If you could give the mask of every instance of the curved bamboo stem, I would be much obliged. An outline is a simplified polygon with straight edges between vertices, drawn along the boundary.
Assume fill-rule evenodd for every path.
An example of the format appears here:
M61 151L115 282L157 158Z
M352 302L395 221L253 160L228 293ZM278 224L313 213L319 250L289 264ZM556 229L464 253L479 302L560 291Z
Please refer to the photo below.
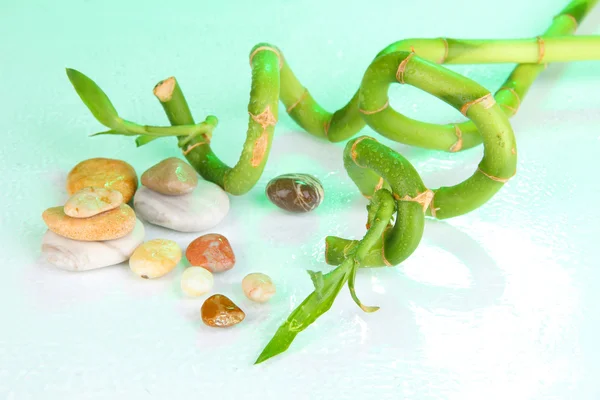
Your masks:
M367 68L358 91L343 108L332 114L324 110L300 83L277 47L264 43L256 45L250 53L252 76L247 137L238 163L233 168L224 164L210 149L210 140L218 119L210 115L200 124L195 124L181 88L173 77L156 84L154 92L164 109L173 127L158 127L139 125L120 118L105 93L86 76L74 70L67 70L71 82L96 119L109 128L104 134L138 135L137 144L141 145L162 136L176 136L185 157L204 178L218 184L231 194L240 195L250 190L260 178L267 160L278 115L278 101L282 101L291 117L310 134L336 142L350 138L367 124L383 136L410 145L455 152L484 143L484 155L471 177L454 186L427 189L414 167L401 155L369 137L362 136L348 142L344 151L344 167L363 195L369 198L367 232L363 239L356 241L330 236L326 240L326 262L339 267L325 275L311 273L316 290L288 317L258 358L257 363L285 351L298 333L305 329L332 306L334 299L347 281L353 299L365 311L375 311L376 307L363 306L354 291L354 277L359 267L397 265L411 255L420 243L426 214L442 220L473 211L491 199L516 172L517 151L515 138L508 118L515 114L530 86L548 62L600 59L600 36L570 37L597 0L574 0L554 18L551 26L542 36L528 39L499 40L414 39L393 43L378 54ZM457 109L471 121L443 125L420 122L401 115L389 105L388 90L392 83L412 85L434 95ZM519 62L500 90L493 94L475 82L445 68L440 64Z

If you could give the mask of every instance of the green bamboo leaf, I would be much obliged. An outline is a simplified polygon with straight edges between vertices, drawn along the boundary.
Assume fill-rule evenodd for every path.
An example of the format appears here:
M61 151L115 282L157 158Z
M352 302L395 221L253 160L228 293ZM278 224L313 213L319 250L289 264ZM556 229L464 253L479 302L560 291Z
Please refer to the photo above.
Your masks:
M322 276L322 285L314 291L292 312L281 326L256 360L255 365L286 351L289 347L298 333L304 330L330 309L335 299L347 280L350 271L351 263L351 259L346 259L342 264L328 274Z
M348 285L352 298L355 302L364 312L371 313L377 311L381 307L375 306L367 306L363 304L358 298L355 291L355 281L356 273L359 265L355 262L350 273L348 281Z
M119 126L120 119L116 110L108 97L96 83L84 74L74 69L66 68L67 75L79 96L98 121L109 128L115 128Z
M322 272L319 271L317 272L311 270L307 270L308 274L309 274L314 286L316 291L318 292L322 290L324 285L324 280Z
M112 129L110 130L99 132L89 135L91 137L102 135L110 135L115 134L119 135L123 134L119 131L113 130Z
M154 136L145 135L141 135L137 137L135 141L137 147L140 147L153 141L159 138L160 137Z

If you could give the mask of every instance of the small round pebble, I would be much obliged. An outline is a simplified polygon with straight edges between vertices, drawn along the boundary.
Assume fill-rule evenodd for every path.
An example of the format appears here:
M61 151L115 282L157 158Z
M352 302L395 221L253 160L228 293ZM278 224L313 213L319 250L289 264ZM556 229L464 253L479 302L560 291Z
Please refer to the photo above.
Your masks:
M182 252L180 247L174 241L162 239L155 239L146 242L139 246L133 253L129 261L130 269L139 276L145 279L151 279L161 277L172 271L182 258Z
M261 273L250 273L242 279L242 289L247 298L253 301L261 303L267 302L276 292L275 286L268 275Z
M71 195L86 187L94 187L110 189L119 191L123 196L123 202L126 203L131 200L138 186L138 177L133 167L125 161L107 158L91 158L83 161L77 164L68 174L66 187L69 194Z
M119 207L87 218L74 218L66 215L63 206L49 208L43 212L42 217L49 230L59 235L70 239L84 241L101 241L118 239L125 236L134 230L136 222L136 215L132 208L126 204L121 204Z
M119 191L102 188L87 187L82 189L71 196L64 205L64 211L66 215L75 218L87 218L118 207L123 203L123 196Z
M196 171L186 162L176 157L170 157L153 166L143 173L141 177L141 183L148 188L156 192L166 195L182 195L192 192L198 183L198 179Z
M284 174L273 179L266 185L266 194L270 201L278 207L284 210L295 213L303 213L311 211L318 207L322 201L324 196L324 191L321 183L313 176L306 174Z
M190 243L186 250L186 257L192 266L197 266L205 268L213 273L217 273L232 269L234 267L236 259L232 248L227 238L221 234L211 233L199 237Z
M181 282L181 287L184 293L189 296L194 297L200 296L210 291L214 284L214 279L211 272L204 268L191 266L185 269L182 275Z
M209 326L214 327L227 327L235 325L244 320L245 314L241 309L226 296L219 294L215 294L207 299L203 304L201 308L201 316L204 323Z

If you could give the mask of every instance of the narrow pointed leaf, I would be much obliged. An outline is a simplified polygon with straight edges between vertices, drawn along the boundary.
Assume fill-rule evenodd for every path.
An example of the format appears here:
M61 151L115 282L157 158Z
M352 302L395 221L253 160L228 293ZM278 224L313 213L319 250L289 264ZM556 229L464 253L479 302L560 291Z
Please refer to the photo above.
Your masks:
M348 281L348 285L352 298L355 302L364 312L371 313L377 311L381 307L375 306L367 306L363 304L358 298L356 294L355 287L355 279L358 266L356 263L351 270Z
M145 135L141 135L137 137L135 141L137 146L138 147L142 146L151 142L159 138L160 137Z
M68 68L66 71L69 79L82 100L97 120L102 124L110 128L114 128L118 126L119 122L118 114L108 97L96 83L84 74L76 70Z
M335 299L346 282L348 278L348 274L351 266L350 262L344 262L331 272L323 276L323 286L318 290L313 291L287 318L261 353L254 364L258 364L287 350L293 341L297 334L304 330L330 309Z

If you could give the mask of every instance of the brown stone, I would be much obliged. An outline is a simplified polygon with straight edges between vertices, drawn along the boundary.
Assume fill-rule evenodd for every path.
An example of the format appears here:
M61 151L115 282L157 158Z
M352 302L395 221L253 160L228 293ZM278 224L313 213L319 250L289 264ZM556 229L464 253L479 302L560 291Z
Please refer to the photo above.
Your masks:
M198 183L198 179L196 171L186 162L176 157L171 157L162 161L150 168L141 175L141 183L145 186L154 191L166 195L182 195L192 192Z
M101 241L118 239L127 235L134 229L136 222L136 217L133 209L126 204L121 204L119 207L87 218L74 218L66 215L62 206L50 208L43 212L42 217L49 230L59 235L70 239L84 241Z
M130 201L137 189L138 183L137 175L133 167L124 161L115 159L103 158L93 158L81 162L74 167L68 174L66 187L69 194L71 195L86 187L93 187L110 189L119 191L123 196L123 202L126 203Z
M234 253L227 238L222 235L213 233L200 236L189 244L186 250L186 257L192 266L200 266L214 273L222 272L233 268L236 260Z
M245 313L226 296L220 294L216 294L206 299L201 308L201 316L204 323L209 326L214 327L230 327L243 321L245 317Z
M272 203L284 210L296 213L302 213L312 211L322 202L324 195L324 191L322 185L317 179L310 175L304 174L284 174L273 179L266 185L266 194Z

